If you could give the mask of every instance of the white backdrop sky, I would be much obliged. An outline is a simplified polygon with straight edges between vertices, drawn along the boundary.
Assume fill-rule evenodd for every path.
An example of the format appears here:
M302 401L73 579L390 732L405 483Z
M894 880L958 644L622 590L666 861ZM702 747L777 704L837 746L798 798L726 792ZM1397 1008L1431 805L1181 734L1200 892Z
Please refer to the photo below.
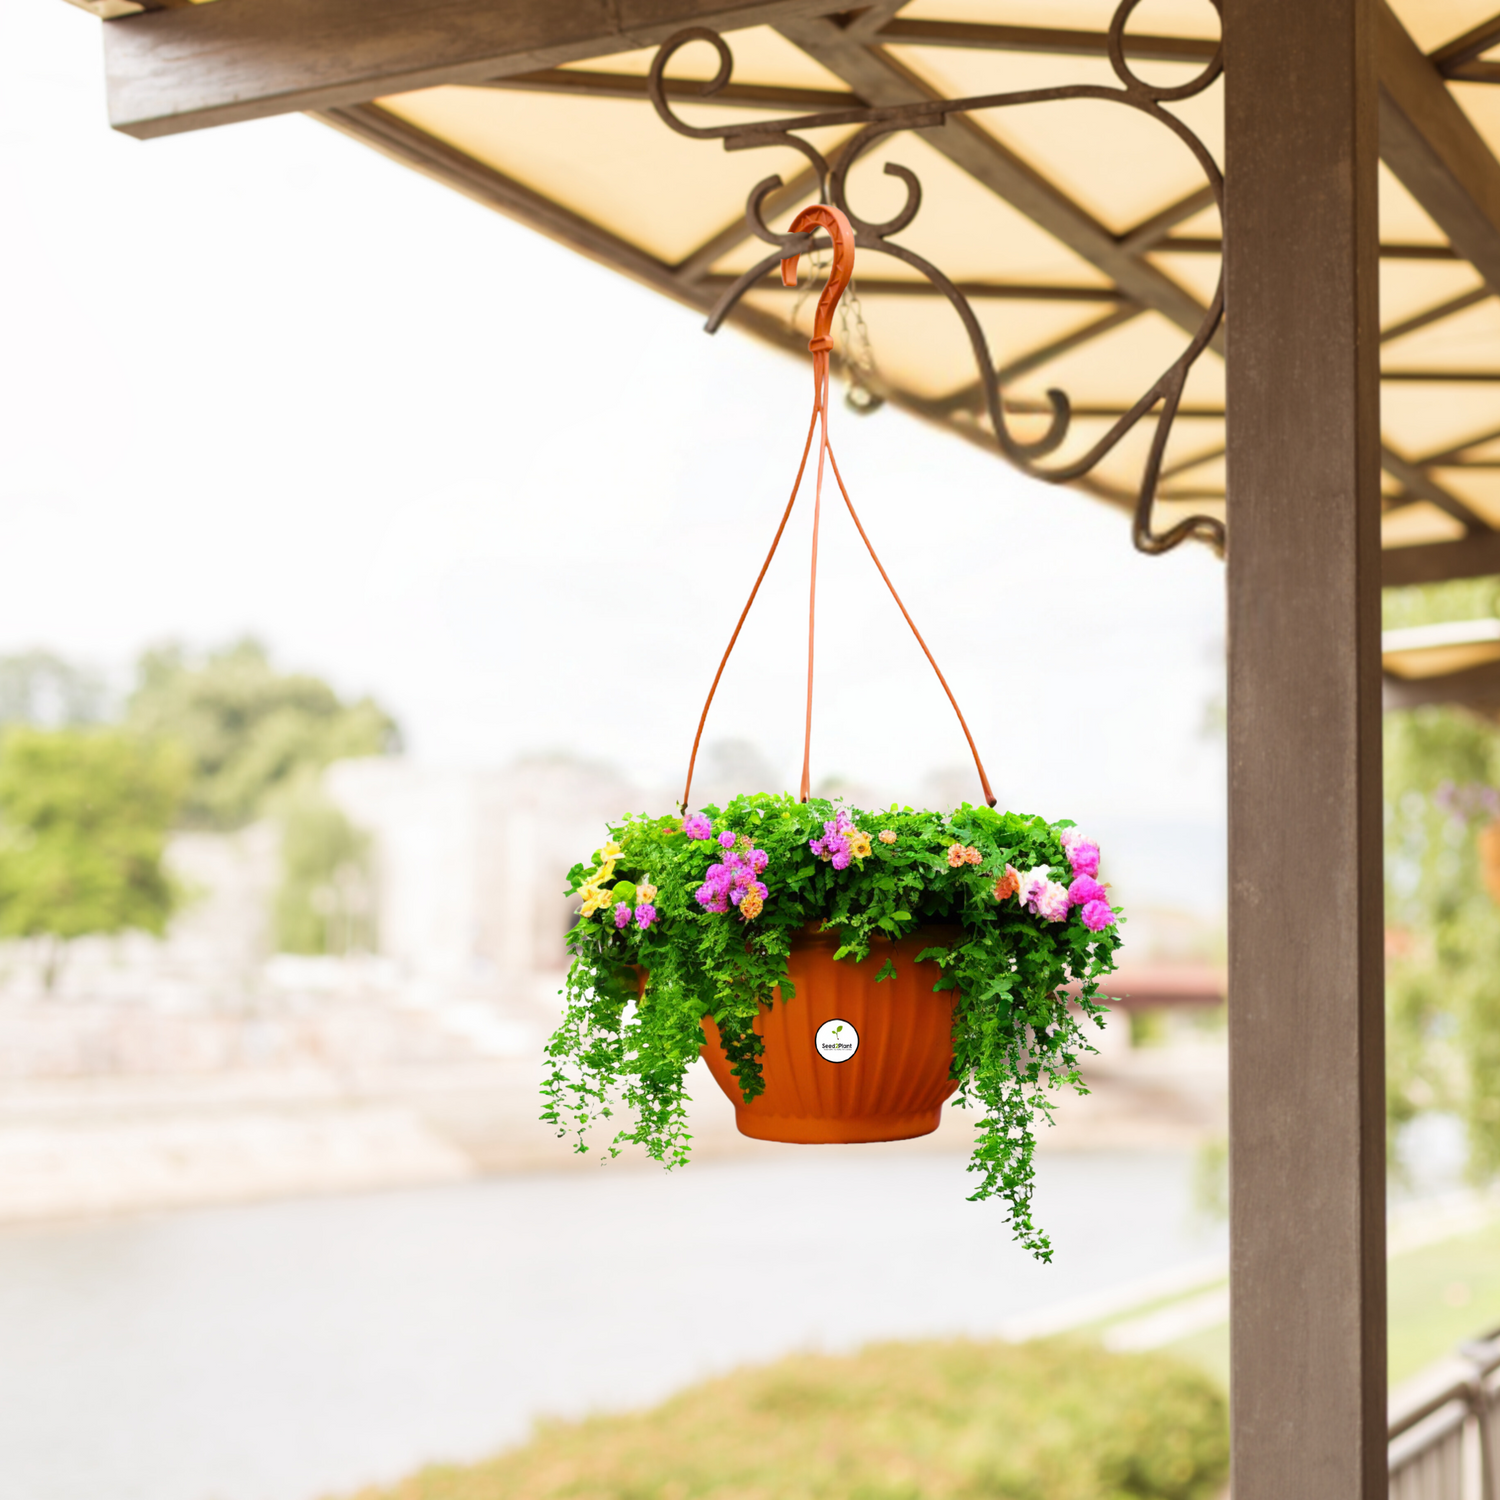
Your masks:
M141 647L169 638L203 646L254 633L283 665L322 672L348 693L372 692L399 717L414 753L430 760L495 765L523 752L564 750L609 760L656 784L680 777L703 693L785 502L811 398L808 369L731 331L708 339L698 317L297 116L141 144L107 129L97 21L58 0L0 5L0 516L0 652L44 645L124 675ZM1222 570L1201 547L1150 560L1132 552L1125 517L1085 497L1028 482L991 457L888 409L863 419L836 408L834 440L864 522L965 707L1004 804L1120 830L1155 898L1197 905L1222 886L1223 747L1203 726L1222 685ZM966 752L951 712L841 510L825 510L814 767L909 798ZM807 532L794 522L722 687L708 736L752 738L791 781L799 759Z

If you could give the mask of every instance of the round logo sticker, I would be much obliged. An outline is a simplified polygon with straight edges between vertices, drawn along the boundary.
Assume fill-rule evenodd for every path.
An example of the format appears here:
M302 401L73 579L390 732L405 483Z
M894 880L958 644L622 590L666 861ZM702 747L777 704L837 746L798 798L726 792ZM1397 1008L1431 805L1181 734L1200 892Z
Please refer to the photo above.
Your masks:
M852 1024L842 1019L830 1019L820 1026L816 1034L816 1045L819 1055L826 1060L835 1063L842 1063L851 1059L859 1047L859 1035Z

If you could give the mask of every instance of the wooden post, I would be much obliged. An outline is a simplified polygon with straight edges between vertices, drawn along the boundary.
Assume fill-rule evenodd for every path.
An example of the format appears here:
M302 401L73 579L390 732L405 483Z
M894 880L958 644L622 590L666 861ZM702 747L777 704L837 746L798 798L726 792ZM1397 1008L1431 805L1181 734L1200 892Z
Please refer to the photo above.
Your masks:
M1233 1500L1384 1500L1386 1493L1386 1328L1384 1243L1383 960L1379 631L1379 459L1376 56L1373 0L1225 0L1228 355L1228 504L1232 1384Z

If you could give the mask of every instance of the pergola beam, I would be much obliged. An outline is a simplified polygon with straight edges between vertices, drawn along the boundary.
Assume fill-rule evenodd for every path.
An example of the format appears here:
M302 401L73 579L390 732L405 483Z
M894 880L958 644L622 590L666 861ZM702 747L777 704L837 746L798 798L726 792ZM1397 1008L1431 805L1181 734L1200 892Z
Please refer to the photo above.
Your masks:
M1419 49L1385 0L1375 0L1380 87L1380 152L1386 164L1450 240L1461 257L1471 262L1492 290L1500 292L1500 164L1450 92L1439 69Z
M1383 706L1386 711L1415 708L1435 704L1455 704L1467 707L1492 710L1500 706L1500 662L1490 662L1460 671L1427 678L1405 679L1386 673L1383 686Z
M1384 549L1381 561L1382 583L1384 587L1397 587L1500 574L1500 534L1490 532L1448 542Z
M228 0L224 3L157 10L106 22L104 34L110 124L126 133L145 138L296 111L318 111L441 84L475 84L657 44L684 26L703 24L726 30L776 22L827 9L827 0L548 0L545 5L495 4L493 0L432 0L418 7L407 0Z
M1227 364L1229 538L1226 557L1228 614L1231 1479L1234 1500L1387 1500L1385 1165L1380 603L1380 408L1378 353L1376 0L1226 0L1226 280L1234 327Z

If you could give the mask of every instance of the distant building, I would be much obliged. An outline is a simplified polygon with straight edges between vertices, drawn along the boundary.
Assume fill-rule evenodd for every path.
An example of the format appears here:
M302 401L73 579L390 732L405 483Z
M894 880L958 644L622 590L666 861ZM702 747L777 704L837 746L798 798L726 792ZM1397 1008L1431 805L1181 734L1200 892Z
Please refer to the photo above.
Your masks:
M614 770L559 756L525 759L501 771L431 767L401 758L369 758L338 763L325 772L324 790L352 821L372 835L375 844L377 927L381 954L397 963L403 976L449 986L501 989L524 983L529 975L560 970L565 964L564 940L575 906L564 895L566 872L606 840L605 824L627 810L669 810L666 795L651 800Z

